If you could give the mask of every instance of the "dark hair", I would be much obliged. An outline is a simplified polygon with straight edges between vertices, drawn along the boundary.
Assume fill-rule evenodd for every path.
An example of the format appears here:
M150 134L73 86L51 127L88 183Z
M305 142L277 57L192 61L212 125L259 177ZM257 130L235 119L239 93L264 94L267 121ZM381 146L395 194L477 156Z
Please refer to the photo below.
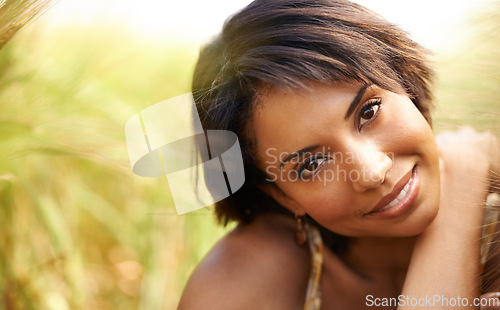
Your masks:
M427 63L427 52L409 38L406 33L373 12L357 4L342 0L257 0L227 20L220 35L202 49L194 74L193 93L204 129L230 130L236 133L240 139L245 169L246 181L243 187L231 196L216 204L216 213L220 221L225 224L231 220L248 222L258 213L286 211L259 189L266 175L257 168L253 138L250 132L252 113L260 95L266 88L280 88L288 91L305 90L312 81L327 84L338 81L356 81L365 84L374 84L391 91L403 88L430 124L431 91L430 86L432 73Z

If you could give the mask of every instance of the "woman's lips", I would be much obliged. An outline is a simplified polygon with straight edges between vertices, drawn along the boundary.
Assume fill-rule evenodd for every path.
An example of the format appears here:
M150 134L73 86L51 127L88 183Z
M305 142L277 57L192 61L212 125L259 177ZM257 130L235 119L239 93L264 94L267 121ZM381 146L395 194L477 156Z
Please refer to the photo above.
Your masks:
M379 203L369 212L365 214L367 215L381 217L395 217L400 215L407 211L415 201L418 194L419 186L419 181L417 167L416 165L406 175L401 178L390 193L381 199Z
M412 180L411 178L409 181L404 187L401 191L396 198L387 205L378 211L382 211L394 206L398 203L405 198L410 188L410 184Z

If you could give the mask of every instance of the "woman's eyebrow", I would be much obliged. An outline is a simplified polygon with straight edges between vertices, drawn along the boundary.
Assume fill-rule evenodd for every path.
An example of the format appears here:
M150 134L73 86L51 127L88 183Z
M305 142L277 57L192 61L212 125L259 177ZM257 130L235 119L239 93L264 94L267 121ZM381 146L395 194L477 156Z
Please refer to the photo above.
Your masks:
M364 86L360 88L357 94L353 100L350 104L345 116L344 119L347 120L351 115L354 111L361 100L363 96L366 91L371 85L364 85Z
M281 161L279 169L281 172L281 170L285 164L295 158L299 157L303 154L309 152L310 152L319 147L319 143L315 145L309 146L302 149L296 152L290 154L282 161Z

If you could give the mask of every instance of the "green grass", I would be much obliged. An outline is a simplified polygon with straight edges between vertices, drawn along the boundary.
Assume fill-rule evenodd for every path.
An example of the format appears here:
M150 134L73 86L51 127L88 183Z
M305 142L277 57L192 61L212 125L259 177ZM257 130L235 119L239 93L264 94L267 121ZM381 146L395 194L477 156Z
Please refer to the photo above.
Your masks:
M177 217L166 180L142 178L132 174L125 145L124 126L128 119L141 110L157 102L189 91L190 77L197 54L197 47L183 46L158 46L129 37L111 29L72 29L59 33L46 33L41 29L28 28L7 45L0 54L0 214L2 238L0 288L3 293L0 308L9 309L174 309L190 271L223 232L207 209Z
M41 28L29 27L16 36L0 53L0 293L0 309L122 309L174 309L190 271L225 230L215 225L209 210L203 210L176 217L166 180L142 178L132 174L126 151L124 125L131 116L152 104L188 91L198 47L187 45L159 45L126 35L115 29L96 28L76 28L49 32ZM492 129L500 136L500 96L498 92L500 67L498 18L490 18L477 22L480 39L468 38L461 51L436 58L440 80L437 86L437 109L434 122L436 131L456 128L463 124L471 124L480 129Z
M500 138L500 95L499 91L500 77L500 2L496 1L489 7L487 12L478 15L471 20L467 32L465 32L459 45L452 51L436 58L438 78L436 88L436 101L437 107L433 118L436 131L456 129L458 126L469 125L481 130L491 130Z

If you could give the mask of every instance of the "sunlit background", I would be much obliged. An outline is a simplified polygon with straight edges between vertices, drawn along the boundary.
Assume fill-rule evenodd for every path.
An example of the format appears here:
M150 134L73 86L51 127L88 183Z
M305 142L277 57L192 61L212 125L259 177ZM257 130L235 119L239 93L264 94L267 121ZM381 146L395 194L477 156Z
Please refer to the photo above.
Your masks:
M188 92L192 73L200 45L219 31L225 18L250 2L240 0L158 1L62 0L53 4L46 13L22 29L0 52L0 269L0 309L148 309L175 309L184 285L192 269L225 231L217 226L208 208L177 217L166 180L142 178L132 174L126 151L124 129L127 120L141 110L164 99ZM466 124L500 133L500 73L500 13L498 0L423 0L419 1L377 0L358 0L362 3L410 32L413 38L433 51L438 77L434 126L436 132Z
M251 2L250 0L180 1L163 1L159 0L131 1L107 0L103 1L95 0L84 1L74 0L63 0L43 18L56 27L64 27L77 24L86 25L95 23L119 26L124 30L140 36L152 38L161 42L188 41L199 44L204 42L220 30L224 21L227 17ZM444 48L448 45L455 45L463 33L468 31L470 13L490 7L495 0L423 0L416 2L393 0L358 0L357 2L375 11L410 32L417 41L431 48Z

